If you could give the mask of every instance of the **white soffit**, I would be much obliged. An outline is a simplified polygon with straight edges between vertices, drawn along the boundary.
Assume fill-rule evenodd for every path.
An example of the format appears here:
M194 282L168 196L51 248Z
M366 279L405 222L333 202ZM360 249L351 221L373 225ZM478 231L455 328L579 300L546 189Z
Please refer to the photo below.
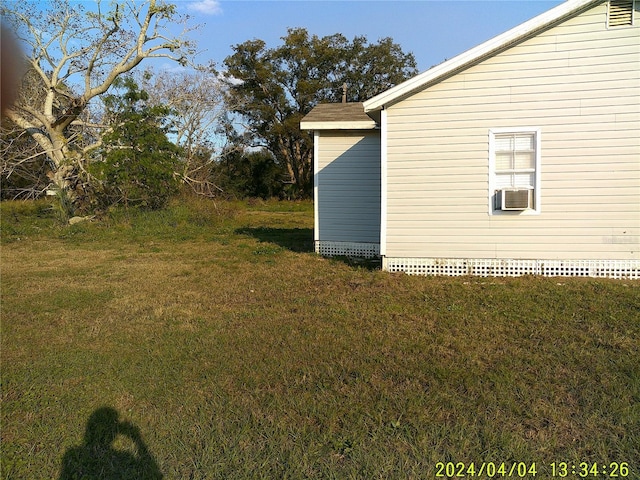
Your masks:
M377 125L373 120L369 121L360 122L356 121L300 121L300 127L303 130L358 130L375 129Z

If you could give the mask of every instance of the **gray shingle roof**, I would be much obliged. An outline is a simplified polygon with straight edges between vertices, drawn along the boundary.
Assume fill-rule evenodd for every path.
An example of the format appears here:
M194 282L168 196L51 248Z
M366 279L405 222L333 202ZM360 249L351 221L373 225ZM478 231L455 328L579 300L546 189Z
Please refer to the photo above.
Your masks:
M315 129L372 129L376 127L376 122L364 112L364 108L363 103L357 102L352 103L344 103L320 104L313 108L301 121L301 128L310 130Z

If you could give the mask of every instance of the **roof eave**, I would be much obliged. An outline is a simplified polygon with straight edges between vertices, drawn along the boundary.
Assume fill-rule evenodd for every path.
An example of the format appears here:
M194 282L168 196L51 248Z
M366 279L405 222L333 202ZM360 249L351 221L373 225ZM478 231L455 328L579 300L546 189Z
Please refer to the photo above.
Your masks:
M504 33L499 35L436 66L368 100L363 103L365 112L371 112L379 110L402 99L420 89L437 82L509 47L568 17L601 3L606 0L567 0L566 2L523 23Z
M372 121L300 121L300 128L303 130L369 130L377 128L377 125L375 121L371 120Z

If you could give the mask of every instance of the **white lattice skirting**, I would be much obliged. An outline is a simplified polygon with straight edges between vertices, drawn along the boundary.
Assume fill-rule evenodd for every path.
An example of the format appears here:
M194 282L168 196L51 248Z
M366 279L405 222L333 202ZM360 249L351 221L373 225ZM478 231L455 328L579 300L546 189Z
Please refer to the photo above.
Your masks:
M487 276L511 276L532 275L582 277L600 277L622 279L640 279L640 260L528 260L506 259L454 259L432 258L383 258L383 269L390 272L402 272L412 275L437 275L458 276L462 275Z
M315 252L321 255L330 257L333 256L343 256L363 258L373 258L379 256L380 250L379 244L375 243L347 242L323 241L315 241Z

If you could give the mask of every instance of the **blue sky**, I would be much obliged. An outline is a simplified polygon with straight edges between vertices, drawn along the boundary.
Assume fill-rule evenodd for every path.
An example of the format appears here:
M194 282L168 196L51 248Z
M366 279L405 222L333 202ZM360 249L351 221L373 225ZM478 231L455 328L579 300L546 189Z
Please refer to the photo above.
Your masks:
M289 27L304 27L312 34L320 36L341 33L350 39L357 35L364 35L372 42L384 37L391 37L403 50L415 54L420 72L506 31L562 3L562 0L478 0L474 1L444 0L331 1L233 0L178 0L179 12L191 15L194 23L204 24L200 31L192 35L202 51L197 60L202 63L212 60L219 64L233 52L231 46L252 39L262 39L270 46L277 46Z

